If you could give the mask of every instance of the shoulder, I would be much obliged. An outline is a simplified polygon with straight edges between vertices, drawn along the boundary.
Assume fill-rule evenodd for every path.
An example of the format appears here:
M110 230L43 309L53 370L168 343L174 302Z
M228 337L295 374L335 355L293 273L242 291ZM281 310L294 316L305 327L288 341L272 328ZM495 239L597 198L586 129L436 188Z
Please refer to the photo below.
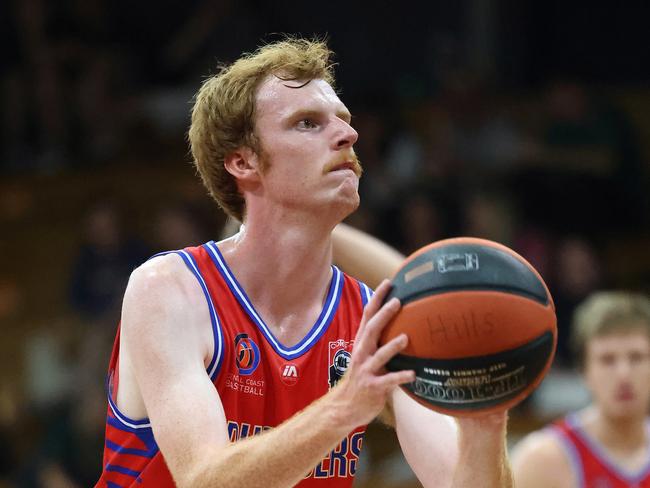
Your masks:
M163 279L168 279L178 277L180 271L186 268L181 257L175 253L170 253L153 257L138 267L132 272L131 277L142 280L146 280L150 283L154 283Z
M518 443L513 452L513 460L518 459L524 459L534 457L542 457L549 460L556 459L564 459L564 453L557 437L549 427L541 430L533 432L525 437Z
M150 300L180 293L187 296L192 296L196 290L197 284L196 280L180 256L175 253L170 253L152 258L134 270L131 274L127 288L126 297L136 295L139 299L145 297Z
M512 453L512 465L517 487L534 487L541 486L555 487L572 486L573 474L569 460L560 440L551 428L546 428L530 434L517 444Z
M122 329L138 326L138 329L163 328L166 323L185 323L192 322L194 314L204 309L205 298L198 282L192 273L187 267L179 255L171 253L150 259L132 272L125 293L122 312Z

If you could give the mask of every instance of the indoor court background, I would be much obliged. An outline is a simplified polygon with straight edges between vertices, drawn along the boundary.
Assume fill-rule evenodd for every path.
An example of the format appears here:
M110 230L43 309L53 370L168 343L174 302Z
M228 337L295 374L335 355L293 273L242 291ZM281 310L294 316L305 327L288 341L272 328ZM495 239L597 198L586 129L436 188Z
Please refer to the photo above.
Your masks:
M325 36L336 53L338 88L360 135L356 150L366 170L361 183L362 208L348 221L408 253L431 241L462 234L493 239L510 246L531 261L545 278L557 304L560 335L559 353L550 377L533 397L511 413L511 441L586 400L565 345L573 307L591 291L601 288L627 288L650 292L650 54L647 37L648 7L642 2L611 4L551 1L473 0L418 2L320 2L200 0L158 2L114 0L6 0L0 3L0 462L0 487L81 487L93 484L100 471L105 411L103 379L119 313L119 304L130 270L153 253L219 238L224 220L193 173L185 139L191 98L207 74L281 32ZM400 455L392 430L371 425L356 487L419 487Z

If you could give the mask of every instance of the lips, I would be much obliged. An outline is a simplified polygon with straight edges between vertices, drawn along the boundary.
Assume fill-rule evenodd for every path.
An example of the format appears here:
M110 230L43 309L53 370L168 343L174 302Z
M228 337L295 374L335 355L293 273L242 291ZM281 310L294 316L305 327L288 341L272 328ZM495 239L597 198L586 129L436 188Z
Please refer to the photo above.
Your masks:
M354 155L352 157L346 156L351 159L343 159L343 158L333 161L324 168L324 174L340 171L351 170L356 176L360 178L362 173L362 168L360 164Z
M630 388L629 388L624 387L617 390L616 395L617 400L622 401L630 401L634 399L635 398L634 391Z
M344 170L348 169L356 172L355 170L355 166L353 162L344 162L333 167L330 171L330 172L335 171Z

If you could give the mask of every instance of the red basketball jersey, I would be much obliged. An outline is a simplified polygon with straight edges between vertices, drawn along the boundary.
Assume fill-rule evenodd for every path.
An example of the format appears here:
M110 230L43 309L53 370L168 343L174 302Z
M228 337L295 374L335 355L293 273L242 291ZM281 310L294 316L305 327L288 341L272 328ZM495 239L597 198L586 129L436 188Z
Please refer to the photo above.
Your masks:
M650 455L644 466L638 472L627 472L617 465L598 442L587 434L581 426L579 417L575 414L570 414L565 418L551 426L551 430L558 438L565 450L578 482L578 487L583 488L650 488Z
M217 389L224 407L231 441L254 435L278 425L326 393L342 376L347 368L363 308L372 293L367 286L349 277L333 266L332 278L322 312L305 337L290 348L279 342L257 312L213 241L202 246L174 252L182 258L201 286L210 312L215 345L214 354L206 372ZM173 481L157 445L148 419L131 420L120 412L114 401L118 378L119 330L109 367L108 384L108 410L102 475L97 485L101 487L173 487ZM357 467L366 426L360 426L345 437L297 486L304 487L351 487Z

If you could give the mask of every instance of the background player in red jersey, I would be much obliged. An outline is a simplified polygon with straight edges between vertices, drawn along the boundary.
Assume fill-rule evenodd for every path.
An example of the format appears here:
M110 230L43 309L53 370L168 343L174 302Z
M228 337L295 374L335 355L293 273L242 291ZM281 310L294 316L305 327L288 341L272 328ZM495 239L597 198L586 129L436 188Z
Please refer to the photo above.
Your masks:
M379 333L401 305L394 299L381 306L390 284L383 282L360 316L349 307L348 331L356 332L351 359L340 381L307 407L260 434L231 444L230 419L238 414L233 402L224 400L206 370L216 348L206 296L177 253L152 259L133 272L124 299L119 347L119 363L113 374L114 386L119 370L119 388L113 389L107 430L115 427L117 415L136 421L122 422L124 435L150 425L153 437L138 437L149 450L110 443L108 456L140 456L160 450L177 486L271 487L304 486L351 486L351 477L342 482L332 479L302 479L349 433L373 420L390 403L399 438L409 463L425 486L511 487L510 471L505 454L506 413L454 422L417 404L395 387L414 379L413 371L387 373L382 366L407 345L404 335L378 348ZM289 348L302 343L326 301L333 273L331 234L336 225L358 207L360 166L352 148L357 139L349 111L334 92L329 50L322 43L297 40L272 44L238 61L204 83L197 96L189 136L197 167L211 194L228 213L246 224L238 234L217 244L218 258L225 261L274 338ZM108 474L118 472L125 485L133 478L133 486L153 486L151 465L137 470L108 462L100 486L122 486L115 482L108 483ZM247 351L257 356L253 342L247 341ZM254 369L249 357L240 367ZM266 405L266 412L273 412L274 403ZM276 404L292 401L276 398Z
M513 453L513 467L517 488L553 488L596 487L601 488L650 487L650 439L647 415L650 404L650 300L645 296L619 292L600 292L591 296L576 310L573 327L574 343L586 384L592 395L592 404L583 410L570 415L563 420L525 438Z

